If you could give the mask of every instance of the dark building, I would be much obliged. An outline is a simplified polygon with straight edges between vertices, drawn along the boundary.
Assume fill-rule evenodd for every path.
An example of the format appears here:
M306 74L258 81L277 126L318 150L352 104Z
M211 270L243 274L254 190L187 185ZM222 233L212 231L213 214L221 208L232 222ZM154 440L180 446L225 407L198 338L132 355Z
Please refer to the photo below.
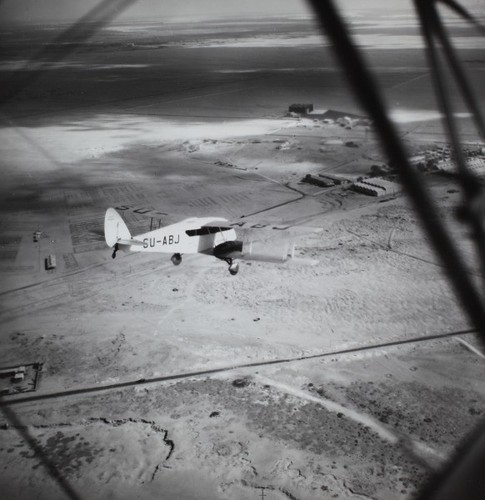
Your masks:
M335 182L333 180L326 178L328 179L319 178L315 177L310 174L308 174L300 181L306 183L307 183L321 187L325 187L325 188L334 186Z
M312 111L314 110L313 104L293 104L289 106L289 112L291 112L301 114L307 114Z

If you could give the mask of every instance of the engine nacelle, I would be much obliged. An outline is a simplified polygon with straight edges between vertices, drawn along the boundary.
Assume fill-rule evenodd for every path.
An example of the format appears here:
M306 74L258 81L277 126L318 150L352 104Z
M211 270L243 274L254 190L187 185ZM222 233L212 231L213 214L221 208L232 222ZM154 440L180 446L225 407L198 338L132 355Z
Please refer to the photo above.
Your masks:
M171 260L173 264L173 265L177 266L181 264L182 260L182 256L180 253L176 253L172 255Z
M224 260L236 258L240 258L242 255L243 245L243 241L231 240L222 243L214 247L213 251L213 255L217 258Z

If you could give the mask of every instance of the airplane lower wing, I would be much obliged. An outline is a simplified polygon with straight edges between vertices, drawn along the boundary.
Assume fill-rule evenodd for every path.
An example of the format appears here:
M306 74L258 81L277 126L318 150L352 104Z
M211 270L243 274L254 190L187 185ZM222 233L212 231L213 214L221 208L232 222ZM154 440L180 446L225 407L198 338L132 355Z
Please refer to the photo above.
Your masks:
M294 245L291 241L287 240L282 242L278 242L278 245L276 246L270 242L251 241L244 243L242 254L240 258L244 260L258 261L278 263L286 262L289 259L294 257Z

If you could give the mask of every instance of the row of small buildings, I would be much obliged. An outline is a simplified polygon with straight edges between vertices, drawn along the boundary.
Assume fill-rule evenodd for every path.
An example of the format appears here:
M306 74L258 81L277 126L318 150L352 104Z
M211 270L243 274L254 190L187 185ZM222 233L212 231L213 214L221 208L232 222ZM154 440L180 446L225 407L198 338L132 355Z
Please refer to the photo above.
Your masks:
M393 195L401 191L402 189L400 184L382 178L376 177L370 177L356 182L353 185L353 189L358 192L368 195L377 197L384 196Z

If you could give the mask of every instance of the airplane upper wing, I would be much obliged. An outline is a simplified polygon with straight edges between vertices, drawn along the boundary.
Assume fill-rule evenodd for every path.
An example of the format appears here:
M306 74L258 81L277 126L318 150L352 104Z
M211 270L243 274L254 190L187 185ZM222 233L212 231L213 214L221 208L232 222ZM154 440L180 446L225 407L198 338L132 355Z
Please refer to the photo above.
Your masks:
M305 219L301 220L301 218L289 221L290 220L282 221L272 221L256 216L250 216L248 217L243 217L234 220L228 221L227 225L235 229L240 229L249 231L254 230L265 230L286 232L290 232L294 234L313 232L318 232L323 229L320 227L310 226L306 225Z
M279 221L275 222L261 215L242 217L225 222L220 226L210 223L199 228L187 230L188 236L195 236L215 233L232 229L239 230L255 230L264 229L274 231L288 231L297 233L302 232L317 232L322 230L318 227L307 226L304 218L297 218L293 220ZM139 218L141 217L147 220L147 225L153 225L153 230L157 227L164 226L181 221L186 216L178 216L159 211L148 207L137 207L129 205L123 205L114 208L121 213L131 213ZM215 213L215 217L223 216L226 214Z

